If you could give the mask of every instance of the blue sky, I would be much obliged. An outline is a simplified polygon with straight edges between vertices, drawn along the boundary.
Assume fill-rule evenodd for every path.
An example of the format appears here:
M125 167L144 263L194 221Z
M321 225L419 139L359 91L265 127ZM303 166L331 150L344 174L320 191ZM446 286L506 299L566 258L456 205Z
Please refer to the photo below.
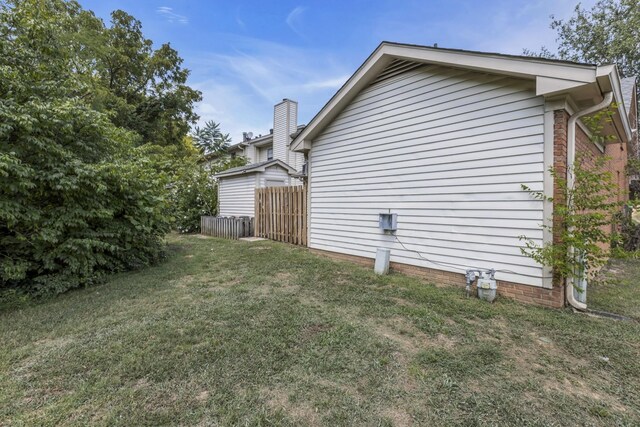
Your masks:
M107 21L112 10L123 9L142 21L145 36L159 43L170 42L184 59L184 66L192 71L189 84L203 92L203 100L196 109L202 120L216 120L238 142L243 131L252 131L255 135L266 133L272 125L274 104L285 97L299 101L299 123L307 123L382 40L475 50L519 54L524 48L537 49L541 46L555 47L555 33L549 28L550 14L562 19L570 17L578 0L498 0L494 1L466 0L412 1L360 0L291 1L133 0L79 0L82 5ZM583 7L591 7L596 0L581 1Z

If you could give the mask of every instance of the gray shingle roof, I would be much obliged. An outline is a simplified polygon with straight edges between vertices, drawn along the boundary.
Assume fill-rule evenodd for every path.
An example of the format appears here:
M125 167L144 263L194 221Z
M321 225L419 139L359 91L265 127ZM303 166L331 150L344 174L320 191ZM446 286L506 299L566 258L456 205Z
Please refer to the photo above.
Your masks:
M213 176L220 177L235 175L241 173L248 173L253 171L257 171L263 168L271 166L276 165L288 170L290 173L294 173L296 170L284 162L278 159L271 160L255 163L250 164L243 166L227 169Z
M627 77L621 79L621 87L623 98L624 105L627 111L629 111L632 97L633 93L633 89L636 82L636 77Z
M273 162L273 160L269 160L267 161L259 162L233 168L227 169L219 173L222 174L233 173L242 171L246 171L259 168L269 163Z

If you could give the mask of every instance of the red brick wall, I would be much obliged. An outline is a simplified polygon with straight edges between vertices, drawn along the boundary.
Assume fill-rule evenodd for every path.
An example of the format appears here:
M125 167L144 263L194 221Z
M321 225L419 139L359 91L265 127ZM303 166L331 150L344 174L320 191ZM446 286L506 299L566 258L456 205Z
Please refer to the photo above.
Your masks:
M596 158L605 156L609 158L605 165L605 170L610 172L620 191L617 201L628 201L628 178L626 173L627 157L627 145L619 142L606 144L604 154L580 127L576 125L576 155L581 156L585 165L593 167ZM569 115L565 110L556 110L554 114L554 168L558 174L566 177L567 167L566 161L567 145L567 127ZM555 243L559 242L563 225L560 219L554 216L553 221L553 239ZM556 183L554 187L554 203L564 203L561 190ZM563 286L565 280L556 276L554 280L554 287ZM612 226L607 226L604 231L610 234L613 230ZM602 246L608 248L608 243Z
M627 145L619 141L606 144L604 154L598 147L580 127L576 125L576 156L582 156L583 162L587 167L594 167L596 158L605 156L610 159L605 164L604 170L610 172L620 191L616 201L622 202L628 200L628 192L629 184L626 172L627 158ZM555 119L554 134L554 167L556 171L566 177L566 156L567 134L567 123L570 115L562 109L554 112ZM562 226L558 219L554 218L554 242L557 238ZM556 186L554 190L554 199L556 203L562 202L561 190ZM609 225L604 231L610 234L613 230ZM605 243L604 248L609 246Z
M552 289L548 289L498 280L497 282L499 295L525 303L554 308L559 308L564 306L564 287L557 286ZM391 262L390 267L391 271L402 273L410 276L422 278L436 284L459 286L466 287L466 282L464 274L450 272L429 268ZM328 257L333 259L352 262L372 269L374 265L374 260L369 258L326 251L315 249L309 249L314 253Z

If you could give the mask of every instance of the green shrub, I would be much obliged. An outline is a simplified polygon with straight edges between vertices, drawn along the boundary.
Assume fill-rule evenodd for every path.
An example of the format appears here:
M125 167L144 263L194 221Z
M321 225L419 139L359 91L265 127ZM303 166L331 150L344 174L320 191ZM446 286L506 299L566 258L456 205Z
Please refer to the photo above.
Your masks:
M79 71L85 65L75 52L80 48L69 36L76 24L74 12L53 14L55 8L75 8L74 4L54 2L37 9L0 7L0 289L8 295L18 291L37 296L56 294L71 288L96 282L106 273L141 267L157 261L162 255L164 234L169 230L170 223L166 216L167 208L166 179L157 173L140 149L135 148L140 138L137 134L114 125L109 114L94 110L86 96L94 88Z
M172 207L175 220L174 226L177 231L181 233L194 233L200 231L200 217L209 215L214 216L217 214L217 187L216 183L212 178L208 170L200 165L195 165L183 172L176 180L172 189Z

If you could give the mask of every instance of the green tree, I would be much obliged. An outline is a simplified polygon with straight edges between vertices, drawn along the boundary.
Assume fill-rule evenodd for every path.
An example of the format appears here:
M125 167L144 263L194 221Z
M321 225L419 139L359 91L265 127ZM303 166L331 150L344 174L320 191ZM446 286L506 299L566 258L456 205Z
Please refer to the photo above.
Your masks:
M168 231L166 177L157 173L144 151L135 147L140 138L136 132L116 124L110 111L103 111L95 105L97 83L91 76L96 63L86 35L101 28L91 13L82 10L77 3L58 0L15 0L0 4L0 291L22 290L37 295L55 294L77 286L93 283L106 273L139 267L157 261L162 255L164 234Z
M616 64L624 77L634 77L640 75L640 2L636 0L600 0L590 9L584 9L579 3L575 8L573 16L566 20L558 19L552 16L551 28L557 32L558 49L555 53L549 47L544 47L538 52L524 50L526 55L547 57L582 62L601 64L611 63ZM640 102L640 91L637 98Z
M201 151L205 155L216 154L220 155L225 153L231 141L229 134L224 134L220 129L220 124L213 121L207 121L203 128L196 127L193 136L194 143Z
M607 157L598 157L593 160L593 165L588 166L589 162L579 156L571 169L575 179L573 187L569 187L566 176L552 168L550 171L560 191L559 198L547 197L543 191L534 191L526 185L522 185L523 190L529 192L535 199L552 202L554 211L552 220L555 228L546 225L542 227L555 234L558 240L542 245L525 236L520 236L526 245L521 250L523 254L530 257L540 264L551 267L557 277L579 279L594 273L607 261L610 253L607 247L612 239L608 232L614 217L619 211L618 194L619 190L610 171L606 170Z
M185 85L190 71L181 67L183 61L175 50L167 43L154 50L152 41L143 36L141 22L125 12L117 9L111 15L111 24L109 28L91 22L83 27L83 32L90 36L92 55L96 62L94 77L102 90L96 91L94 102L113 114L112 119L116 125L135 131L141 138L141 142L161 145L178 144L199 117L193 112L194 104L202 99L201 93Z

